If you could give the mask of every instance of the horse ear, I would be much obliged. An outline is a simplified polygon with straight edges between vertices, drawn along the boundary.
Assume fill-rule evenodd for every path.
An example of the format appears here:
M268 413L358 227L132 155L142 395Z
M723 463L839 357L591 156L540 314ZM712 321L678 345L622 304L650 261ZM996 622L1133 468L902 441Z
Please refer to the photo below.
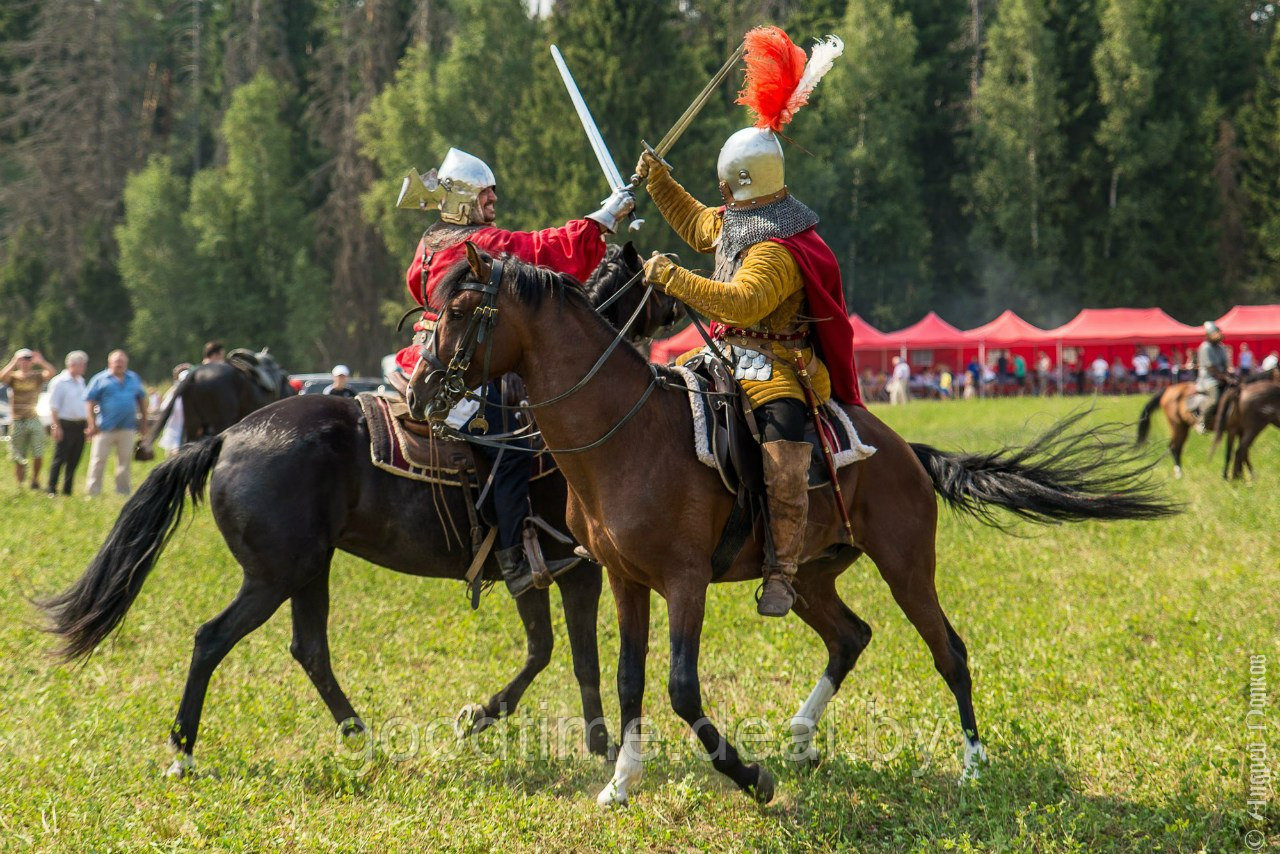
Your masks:
M465 242L468 264L476 280L487 281L491 270L491 263L476 245L469 240Z
M623 246L623 258L629 268L639 268L642 264L637 250L632 241L627 241Z

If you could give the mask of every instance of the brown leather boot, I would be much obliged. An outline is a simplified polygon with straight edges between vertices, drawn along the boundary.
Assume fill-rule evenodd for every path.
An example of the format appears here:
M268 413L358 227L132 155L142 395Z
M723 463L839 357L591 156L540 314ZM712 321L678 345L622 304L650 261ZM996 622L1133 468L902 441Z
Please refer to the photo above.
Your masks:
M804 544L808 505L808 472L812 449L810 443L777 440L761 444L771 530L777 563L764 566L764 583L757 610L761 616L785 617L797 597L792 583L797 571Z

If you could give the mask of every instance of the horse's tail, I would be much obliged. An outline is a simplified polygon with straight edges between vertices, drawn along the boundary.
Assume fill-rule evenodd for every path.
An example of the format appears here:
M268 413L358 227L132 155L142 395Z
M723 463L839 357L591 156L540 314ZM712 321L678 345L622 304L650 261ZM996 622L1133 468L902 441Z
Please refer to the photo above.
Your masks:
M138 490L125 504L109 536L82 576L65 591L37 603L49 620L48 631L61 637L60 657L67 661L87 656L121 623L168 540L181 520L185 496L189 493L194 504L202 499L207 479L221 452L223 437L217 436L186 446L154 468Z
M1136 444L1141 445L1147 441L1150 429L1150 421L1153 414L1160 406L1165 389L1161 389L1154 394L1144 406L1138 419Z
M1089 409L1068 415L1023 448L1004 448L987 454L947 453L923 444L910 445L932 480L936 491L951 507L999 528L1003 525L993 511L998 508L1033 522L1048 524L1084 520L1153 519L1178 513L1181 508L1163 498L1147 477L1153 464L1121 437L1119 425L1080 426Z

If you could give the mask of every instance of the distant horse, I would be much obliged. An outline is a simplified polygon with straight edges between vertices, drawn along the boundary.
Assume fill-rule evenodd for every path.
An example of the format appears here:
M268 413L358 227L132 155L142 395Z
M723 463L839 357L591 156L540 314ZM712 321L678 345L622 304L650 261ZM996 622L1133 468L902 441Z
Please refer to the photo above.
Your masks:
M288 382L288 374L265 349L257 353L245 350L234 350L228 357L228 361L203 364L193 367L169 397L169 404L163 409L151 431L149 443L153 445L171 415L175 401L182 400L184 441L194 441L220 433L263 406L295 394Z
M1231 467L1230 479L1240 479L1246 465L1252 479L1254 471L1249 455L1252 445L1260 433L1269 425L1280 427L1280 383L1273 378L1247 382L1224 392L1215 424L1215 436L1210 456L1225 435L1227 441L1223 469L1224 480L1228 477L1228 468ZM1234 454L1234 464L1232 467L1233 444L1239 442Z
M624 803L641 770L639 727L649 640L650 590L666 598L671 644L668 691L674 711L691 727L716 769L762 803L774 796L774 778L761 765L745 763L703 710L698 668L708 585L714 581L743 581L761 577L762 548L753 537L719 578L713 576L713 554L735 502L715 472L696 459L692 412L678 376L623 347L609 352L615 336L571 280L509 258L496 276L491 258L469 244L468 257L442 283L432 365L422 360L411 378L410 408L417 418L452 396L456 381L464 388L512 370L522 375L541 430L569 485L568 525L575 536L608 570L621 628L618 683L623 739L613 778L596 799L603 805ZM1140 478L1147 469L1116 438L1079 426L1080 414L1065 419L1028 447L985 454L958 454L907 443L864 408L846 408L862 440L878 448L872 456L839 472L855 536L849 545L831 489L812 491L805 552L809 557L796 579L796 614L819 634L829 653L827 669L791 723L794 757L809 760L817 720L871 638L871 628L842 602L835 578L864 552L874 561L903 611L919 632L957 703L965 747L965 775L972 776L985 755L974 714L966 647L941 610L934 583L937 492L951 505L989 521L994 506L1038 522L1157 518L1175 511ZM464 372L439 366L455 358L470 365Z
M1138 422L1136 443L1140 445L1146 442L1149 435L1151 417L1156 409L1163 409L1170 430L1169 453L1173 456L1175 477L1181 478L1182 474L1181 462L1182 451L1190 431L1198 424L1198 416L1188 408L1188 403L1196 394L1194 382L1181 382L1169 386L1155 393L1149 400L1142 410Z
M67 590L42 603L67 659L86 657L120 624L181 518L186 494L198 503L208 482L213 519L244 572L242 587L227 609L197 630L187 682L169 739L178 753L169 771L178 777L190 769L205 696L213 671L239 640L263 624L286 600L292 600L293 652L345 734L365 729L331 670L327 630L330 561L337 548L389 569L426 577L462 579L472 558L452 526L469 518L462 489L431 486L388 473L370 462L370 436L356 400L317 395L293 396L255 412L230 429L187 446L157 466L123 508L110 535L82 577ZM600 698L596 622L601 581L598 565L586 562L558 577L591 753L604 755L609 746ZM530 682L549 664L553 641L548 592L532 589L514 602L526 630L527 658L517 675L482 705L470 704L458 715L464 732L474 732L513 712ZM611 249L590 284L596 304L618 297L603 313L608 318L647 317L632 337L648 337L683 313L672 298L656 294L640 306L644 287L619 290L642 272L639 258L631 246ZM557 473L534 481L531 492L533 512L563 531L567 486ZM439 457L446 462L458 453L470 455L483 479L489 463L462 443L438 442ZM552 542L546 549L547 558L572 557L571 547ZM483 578L502 578L491 556ZM475 654L485 654L481 640Z

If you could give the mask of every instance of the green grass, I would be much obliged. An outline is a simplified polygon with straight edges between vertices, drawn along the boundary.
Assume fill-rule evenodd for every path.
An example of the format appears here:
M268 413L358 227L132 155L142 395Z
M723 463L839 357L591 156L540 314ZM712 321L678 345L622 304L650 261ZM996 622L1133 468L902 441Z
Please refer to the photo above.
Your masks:
M340 746L327 712L289 651L287 607L235 649L213 679L196 754L201 772L190 780L166 780L166 735L182 689L194 630L233 597L241 575L204 510L174 540L117 637L81 668L54 667L27 597L61 588L81 573L119 512L120 500L53 500L0 483L0 562L7 576L0 602L0 792L0 847L9 850L307 850L548 849L887 850L1246 850L1246 832L1261 830L1271 851L1280 845L1280 813L1273 799L1260 821L1245 812L1249 656L1265 655L1272 698L1280 681L1279 540L1280 437L1271 431L1256 446L1257 485L1223 485L1202 436L1190 440L1181 482L1162 460L1157 477L1188 513L1167 522L1018 529L1011 537L944 512L939 537L938 583L944 607L970 649L978 717L992 760L981 782L958 788L961 750L953 700L871 564L861 560L841 579L841 595L876 631L871 645L829 708L818 737L826 758L814 772L795 772L777 755L765 758L779 780L775 803L760 809L696 757L695 742L667 706L665 607L656 599L645 708L661 746L626 810L601 812L592 800L612 770L574 745L562 755L540 756L552 720L580 713L561 615L553 595L558 650L517 714L463 747L432 728L466 703L484 699L513 673L523 658L523 635L506 594L493 592L477 614L466 609L461 584L405 578L340 554L333 572L331 639L338 677L373 731L376 748L369 760ZM710 596L701 668L706 706L728 732L758 716L776 740L826 664L818 639L798 621L756 618L749 585L716 587ZM909 439L974 450L1025 439L1075 402L1023 400L926 403L877 412ZM615 613L606 593L599 617L607 715L616 738ZM1096 418L1133 419L1141 400L1102 400ZM1268 707L1270 767L1276 771L1280 707Z

